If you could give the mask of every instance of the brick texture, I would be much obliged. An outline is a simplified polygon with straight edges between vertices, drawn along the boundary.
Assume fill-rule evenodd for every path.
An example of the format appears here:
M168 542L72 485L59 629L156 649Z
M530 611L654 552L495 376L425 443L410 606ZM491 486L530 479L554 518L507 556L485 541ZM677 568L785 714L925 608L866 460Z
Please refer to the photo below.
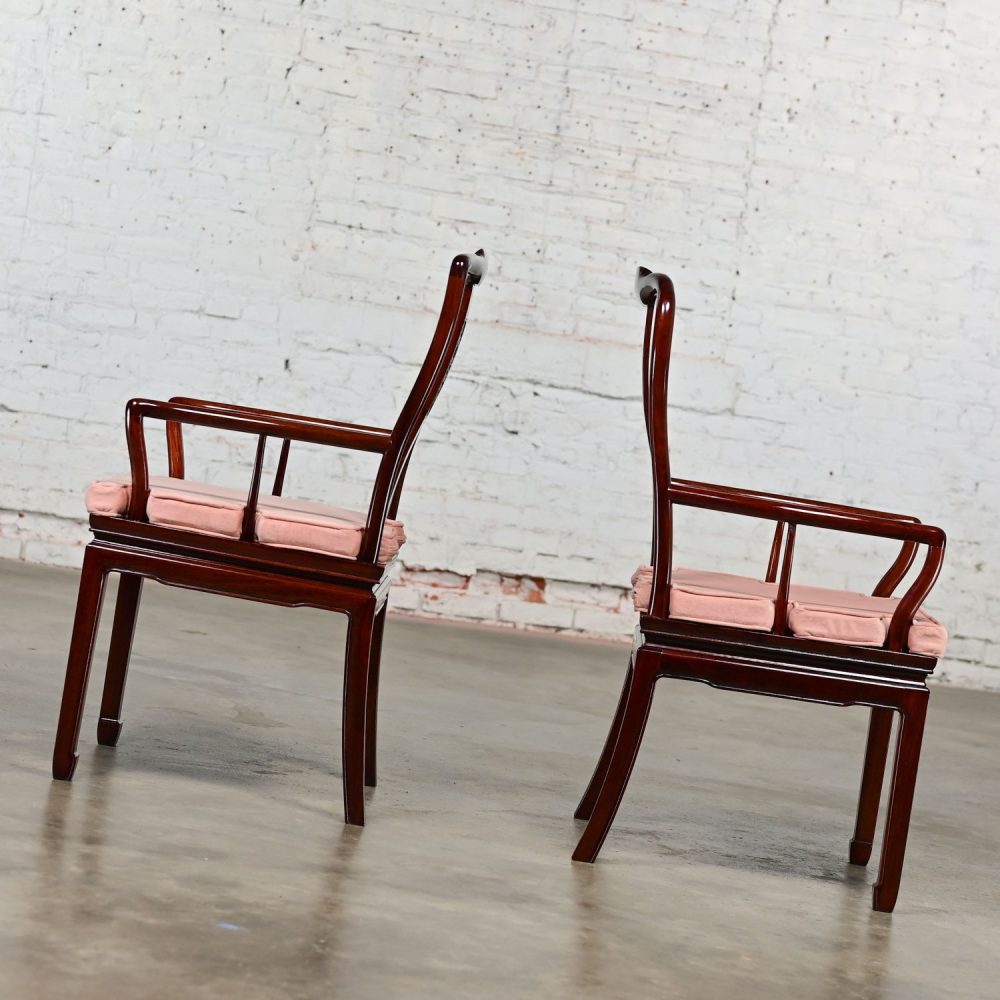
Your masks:
M979 0L714 0L383 2L160 0L156 3L4 0L0 23L0 557L74 564L86 539L80 490L92 475L124 469L123 402L132 395L192 394L375 423L394 414L426 346L451 253L484 245L494 257L454 370L415 454L402 507L410 537L395 604L412 613L621 636L634 625L623 587L648 550L651 488L638 393L642 316L629 287L637 262L669 271L681 297L672 378L673 463L677 474L916 512L950 531L950 554L931 606L954 634L943 677L1000 688L998 379L1000 14ZM769 530L745 520L683 513L677 561L760 573ZM799 580L870 589L892 552L861 539L802 532ZM371 459L294 448L288 488L300 495L363 506ZM193 473L239 484L252 457L252 442L192 434Z

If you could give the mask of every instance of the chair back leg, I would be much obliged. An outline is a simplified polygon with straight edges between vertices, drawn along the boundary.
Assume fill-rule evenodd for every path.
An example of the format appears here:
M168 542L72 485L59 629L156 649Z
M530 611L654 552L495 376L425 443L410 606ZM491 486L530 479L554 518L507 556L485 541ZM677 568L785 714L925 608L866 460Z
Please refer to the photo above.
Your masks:
M595 801L589 821L573 854L573 860L592 863L598 854L616 815L635 762L650 710L657 675L657 656L638 650L634 655L628 690L619 733L609 761L605 779Z
M97 733L98 742L102 745L112 747L117 744L122 728L122 709L124 693L143 580L138 574L121 573L119 581L107 667Z
M909 693L900 708L900 717L891 787L878 876L873 889L873 909L884 912L892 912L897 899L906 846L929 693L925 690Z
M344 674L342 729L342 755L345 819L348 824L364 826L364 792L367 692L369 672L373 651L376 613L374 600L348 613L347 647Z
M58 724L53 756L52 772L54 778L67 781L72 778L77 762L77 748L90 669L103 599L107 571L99 554L89 545L85 552Z
M873 707L871 712L854 836L850 843L849 858L851 864L866 865L871 855L886 764L894 712L891 708Z

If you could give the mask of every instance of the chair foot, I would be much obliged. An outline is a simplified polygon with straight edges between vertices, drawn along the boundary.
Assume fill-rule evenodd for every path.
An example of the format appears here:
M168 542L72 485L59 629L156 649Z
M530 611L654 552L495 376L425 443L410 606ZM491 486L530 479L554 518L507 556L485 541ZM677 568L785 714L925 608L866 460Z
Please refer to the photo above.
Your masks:
M609 765L621 728L633 671L632 659L630 658L618 704L604 746L589 783L574 813L574 819L588 820L592 814L595 802L607 775Z
M116 747L124 724L118 720L102 718L98 721L97 734L98 743L103 746L110 747Z
M75 772L78 761L78 754L74 752L68 757L54 757L52 767L52 775L54 780L71 781Z
M657 657L645 657L640 650L634 657L634 666L630 674L620 730L609 760L606 776L594 803L589 821L572 856L573 860L592 863L598 855L616 815L635 762L650 710L657 673Z
M869 861L873 847L872 843L854 839L850 842L849 857L849 862L854 865L866 866Z
M873 887L873 902L872 907L874 911L889 913L893 912L895 907L898 894L898 885L892 893L881 889L877 885Z

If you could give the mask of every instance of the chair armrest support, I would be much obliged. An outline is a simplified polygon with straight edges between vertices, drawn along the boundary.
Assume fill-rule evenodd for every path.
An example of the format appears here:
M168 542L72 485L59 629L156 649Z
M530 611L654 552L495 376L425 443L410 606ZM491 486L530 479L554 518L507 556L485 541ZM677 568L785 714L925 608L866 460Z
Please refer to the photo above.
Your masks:
M885 648L898 651L906 647L911 622L936 582L942 567L945 549L945 544L943 540L940 545L929 545L922 569L901 599L895 610L888 626Z
M764 500L772 500L795 504L800 509L848 514L898 522L921 524L920 520L913 516L874 510L751 490L685 480L672 480L671 490L679 503L684 503L683 495L702 496L708 493L717 496L739 496ZM916 556L917 545L915 541L904 540L895 560L875 586L872 596L889 597L908 572ZM767 579L772 580L776 578L777 562L784 522L779 521L768 565Z
M888 628L885 648L892 650L905 649L910 625L937 579L943 562L946 540L943 530L935 526L923 524L913 517L839 505L680 480L672 480L669 493L671 503L783 522L789 525L788 547L781 580L786 596L788 585L786 567L790 567L790 554L794 526L798 524L902 541L903 545L896 561L875 589L875 595L888 597L912 564L918 545L926 545L928 550L921 570L896 607ZM777 560L772 546L772 563ZM780 544L780 537L776 536L775 545Z
M128 516L138 520L144 516L148 493L148 462L143 423L145 419L161 419L172 425L190 424L257 435L265 439L270 436L285 439L384 454L391 444L391 431L253 410L249 408L215 406L176 401L166 402L147 399L131 399L126 408L126 429L132 479L132 493ZM174 433L174 440L180 443L179 431ZM176 471L176 463L171 460L171 472Z

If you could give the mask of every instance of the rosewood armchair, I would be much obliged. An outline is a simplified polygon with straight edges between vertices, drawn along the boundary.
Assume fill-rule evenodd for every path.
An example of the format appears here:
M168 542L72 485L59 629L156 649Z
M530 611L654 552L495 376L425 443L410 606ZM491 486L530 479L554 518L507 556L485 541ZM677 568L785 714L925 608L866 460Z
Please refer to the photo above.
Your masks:
M131 475L98 481L88 489L87 502L94 539L86 547L53 758L53 777L70 781L77 763L77 746L89 672L107 574L117 572L120 578L98 729L98 743L115 747L121 731L123 694L143 579L150 578L174 586L286 606L310 606L347 614L348 628L343 697L343 782L346 823L364 824L364 786L376 784L376 724L380 659L390 566L405 538L396 516L407 466L420 427L438 395L460 342L473 289L486 273L486 258L482 250L453 259L436 330L414 385L393 428L385 429L181 397L166 402L135 398L126 405L126 429ZM304 442L379 454L381 458L367 514L283 496L291 442ZM256 458L247 491L186 481L182 429L184 423L247 434L257 437ZM160 478L149 475L145 430L148 420L165 421L169 476ZM261 492L265 450L269 438L282 441L271 493Z
M635 606L641 614L620 700L599 762L574 815L588 821L572 858L593 863L614 820L637 755L658 678L694 679L718 688L831 704L870 706L870 721L850 863L865 865L871 854L894 713L900 717L878 876L872 893L875 910L892 911L898 894L928 699L926 680L947 645L943 626L920 610L942 567L946 534L914 517L672 478L670 469L667 424L667 383L676 302L670 278L639 268L635 287L646 312L643 372L643 402L653 470L654 512L651 566L641 566L633 577ZM671 567L675 504L775 521L770 555L761 581L730 574ZM869 596L791 582L796 530L801 525L900 541L900 552ZM923 546L923 563L901 597L893 597Z

